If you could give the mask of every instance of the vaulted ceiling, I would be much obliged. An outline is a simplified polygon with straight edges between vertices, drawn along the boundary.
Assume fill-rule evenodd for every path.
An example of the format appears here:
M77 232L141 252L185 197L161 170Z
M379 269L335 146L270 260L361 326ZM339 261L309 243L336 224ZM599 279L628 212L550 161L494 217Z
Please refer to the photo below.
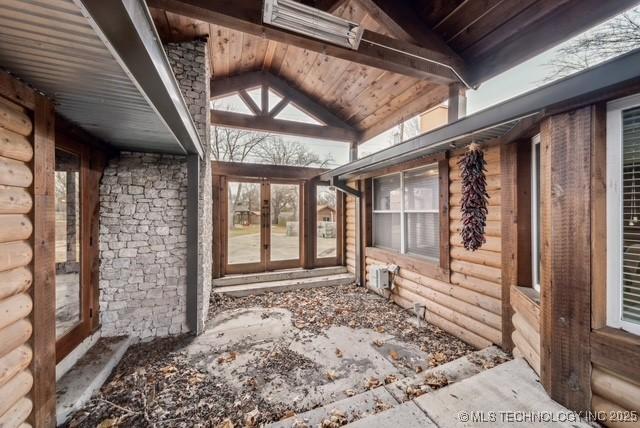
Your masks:
M361 134L363 141L395 125L444 101L449 94L449 84L457 80L457 76L448 69L399 56L397 50L407 51L423 56L432 55L440 62L448 62L469 83L475 85L521 62L633 5L638 0L618 0L612 2L590 0L304 0L307 4L361 24L368 30L364 38L377 40L396 49L380 53L371 46L364 46L352 56L329 46L319 47L293 41L284 35L259 30L262 0L148 0L155 24L164 42L181 41L208 36L213 81L255 70L269 71L326 107ZM238 12L228 20L231 8Z

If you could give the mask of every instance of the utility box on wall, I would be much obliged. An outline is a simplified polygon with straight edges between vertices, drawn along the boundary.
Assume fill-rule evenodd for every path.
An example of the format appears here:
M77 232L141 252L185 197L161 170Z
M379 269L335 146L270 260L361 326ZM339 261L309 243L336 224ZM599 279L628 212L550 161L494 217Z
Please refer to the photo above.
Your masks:
M390 275L388 267L378 266L373 266L371 269L371 274L372 284L373 288L378 289L390 289Z

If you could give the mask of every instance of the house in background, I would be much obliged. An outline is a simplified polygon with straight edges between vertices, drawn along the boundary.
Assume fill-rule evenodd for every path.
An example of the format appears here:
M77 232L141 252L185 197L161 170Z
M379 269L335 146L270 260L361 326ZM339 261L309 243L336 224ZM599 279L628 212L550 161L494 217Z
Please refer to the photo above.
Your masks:
M478 8L474 2L348 0L306 2L358 26L358 44L350 33L329 41L305 34L293 23L264 22L262 1L134 0L5 0L0 9L0 237L0 426L49 427L63 421L77 403L56 402L56 386L65 385L77 361L103 337L122 337L108 351L120 357L131 341L204 331L212 290L226 276L295 268L311 270L343 265L349 281L371 287L371 269L378 266L399 265L394 291L381 291L403 307L426 306L425 319L477 348L495 344L527 360L552 398L572 410L640 410L640 354L634 257L634 199L636 117L640 87L640 60L638 51L465 118L464 91L633 5L634 1L501 2L499 8ZM212 161L211 125L340 141L350 150L351 162L334 170ZM464 251L459 238L461 186L456 161L472 140L484 146L490 197L486 244L477 252ZM235 182L251 187L260 198L259 232L237 263L229 257L229 189ZM406 119L439 106L448 100L447 125L358 160L357 146ZM271 240L270 197L273 186L286 186L298 196L297 239ZM247 107L247 114L211 109L211 99L236 94ZM327 217L335 221L336 237L320 240L316 225ZM304 111L315 123L281 118L288 105ZM336 209L321 208L320 192L336 192ZM88 385L95 389L109 370Z

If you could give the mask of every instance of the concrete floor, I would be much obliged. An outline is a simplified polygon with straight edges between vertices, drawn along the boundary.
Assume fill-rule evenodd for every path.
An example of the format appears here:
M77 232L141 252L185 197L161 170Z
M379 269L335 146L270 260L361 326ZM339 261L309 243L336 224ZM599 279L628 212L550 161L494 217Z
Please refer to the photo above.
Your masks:
M407 361L424 362L428 355L413 345L396 340L390 335L372 330L333 326L320 335L294 327L291 313L284 309L253 308L228 311L221 314L209 322L206 332L197 338L188 346L188 352L198 364L205 365L211 374L226 379L229 384L242 386L252 379L265 380L260 390L263 398L272 403L282 403L296 409L305 410L345 398L351 393L359 393L367 390L369 380L374 378L382 381L389 376L400 378L416 374L413 370L394 364L389 358L391 348ZM264 376L265 370L270 371L269 363L280 361L279 355L291 360L290 370L275 367L276 376ZM376 341L385 342L381 347L374 345Z

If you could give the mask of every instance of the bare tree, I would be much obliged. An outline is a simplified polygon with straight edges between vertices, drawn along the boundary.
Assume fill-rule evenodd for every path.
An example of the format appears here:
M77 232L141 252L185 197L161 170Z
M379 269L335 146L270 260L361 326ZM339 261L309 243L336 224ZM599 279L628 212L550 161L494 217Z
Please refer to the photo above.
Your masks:
M254 155L256 159L263 163L277 165L283 165L309 167L326 167L333 161L333 157L329 155L322 158L318 154L313 152L307 147L301 143L296 141L286 141L279 137L275 137L264 141L257 145L255 149Z
M258 145L255 150L254 156L261 162L269 164L308 167L326 167L334 160L330 155L322 158L300 142L294 141L286 141L281 138L275 137ZM272 224L277 224L281 213L286 209L291 210L294 218L297 218L298 203L298 196L296 191L287 186L276 186L272 191L271 198Z
M551 72L544 78L545 82L552 81L569 75L634 49L640 47L640 8L635 8L610 20L577 38L560 48L552 60L545 65L551 67Z
M270 134L231 128L213 126L212 139L213 157L217 160L221 161L244 162L250 159L256 147L273 138Z

